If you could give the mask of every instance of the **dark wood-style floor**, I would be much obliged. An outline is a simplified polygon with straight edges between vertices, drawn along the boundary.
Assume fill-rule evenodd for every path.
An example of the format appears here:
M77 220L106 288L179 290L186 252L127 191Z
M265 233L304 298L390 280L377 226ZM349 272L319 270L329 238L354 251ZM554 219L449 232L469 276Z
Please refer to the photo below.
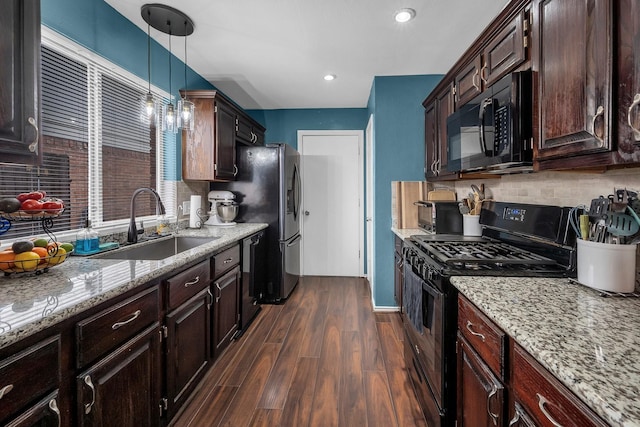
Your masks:
M245 334L232 344L209 371L189 403L173 422L174 427L193 426L269 426L297 427L310 426L385 426L426 426L407 375L403 358L401 321L397 313L373 313L368 282L361 278L304 277L284 305L265 305Z

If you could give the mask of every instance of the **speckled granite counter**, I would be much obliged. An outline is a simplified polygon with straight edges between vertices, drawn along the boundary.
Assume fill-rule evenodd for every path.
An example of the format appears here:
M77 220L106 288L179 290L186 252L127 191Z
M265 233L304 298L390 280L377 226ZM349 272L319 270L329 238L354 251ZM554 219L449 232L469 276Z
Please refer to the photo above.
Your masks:
M408 238L413 235L423 235L430 234L425 231L425 230L418 228L402 229L398 229L394 227L391 228L392 232L397 236L404 240Z
M25 337L35 333L118 295L161 276L243 238L267 227L267 224L239 224L233 227L206 227L201 230L180 230L179 236L199 236L216 238L212 242L159 261L106 260L77 257L71 257L64 263L39 276L33 274L5 276L0 277L0 348L10 345Z
M498 278L494 277L452 277L451 282L466 296L517 342L606 421L613 425L626 426L640 426L640 298L601 297L597 291L580 285L570 283L565 279Z

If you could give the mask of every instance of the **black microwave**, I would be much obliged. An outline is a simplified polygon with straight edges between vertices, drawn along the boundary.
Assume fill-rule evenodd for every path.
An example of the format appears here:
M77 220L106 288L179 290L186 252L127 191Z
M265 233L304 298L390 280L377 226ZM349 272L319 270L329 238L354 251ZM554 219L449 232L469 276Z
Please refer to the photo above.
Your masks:
M531 70L508 74L472 100L461 107L447 118L447 170L455 172L481 170L500 172L512 172L516 170L531 170L533 153L532 126L532 81Z

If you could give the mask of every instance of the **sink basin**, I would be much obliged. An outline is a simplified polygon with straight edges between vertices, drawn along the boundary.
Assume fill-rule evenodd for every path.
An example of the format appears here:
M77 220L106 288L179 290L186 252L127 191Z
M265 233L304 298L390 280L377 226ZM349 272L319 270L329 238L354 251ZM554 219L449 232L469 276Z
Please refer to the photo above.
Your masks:
M161 260L214 241L219 237L201 237L179 236L175 236L171 238L136 244L117 250L94 255L92 258L103 259L134 260Z

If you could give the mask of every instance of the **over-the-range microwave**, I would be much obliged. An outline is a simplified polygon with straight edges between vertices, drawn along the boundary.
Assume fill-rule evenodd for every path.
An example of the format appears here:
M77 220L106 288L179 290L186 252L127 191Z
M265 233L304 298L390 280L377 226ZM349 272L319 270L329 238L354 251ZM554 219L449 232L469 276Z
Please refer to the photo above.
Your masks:
M447 118L447 137L448 141L447 160L447 170L452 171L471 171L482 170L500 172L531 169L533 152L532 141L532 78L530 70L506 75L468 103L461 107Z

